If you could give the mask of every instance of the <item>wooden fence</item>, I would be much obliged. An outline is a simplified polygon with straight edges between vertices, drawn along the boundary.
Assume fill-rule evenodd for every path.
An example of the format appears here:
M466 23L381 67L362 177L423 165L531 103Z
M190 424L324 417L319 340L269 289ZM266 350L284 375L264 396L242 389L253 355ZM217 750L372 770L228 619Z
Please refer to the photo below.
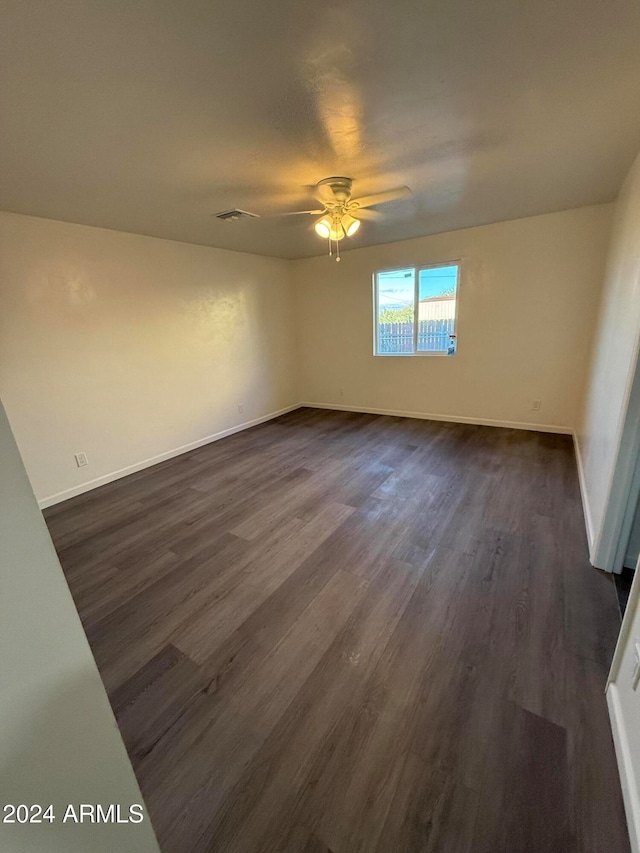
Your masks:
M378 325L378 353L391 354L413 353L414 325L412 321L404 323L382 323ZM447 352L450 342L450 335L454 333L455 318L448 319L420 321L418 331L418 352Z

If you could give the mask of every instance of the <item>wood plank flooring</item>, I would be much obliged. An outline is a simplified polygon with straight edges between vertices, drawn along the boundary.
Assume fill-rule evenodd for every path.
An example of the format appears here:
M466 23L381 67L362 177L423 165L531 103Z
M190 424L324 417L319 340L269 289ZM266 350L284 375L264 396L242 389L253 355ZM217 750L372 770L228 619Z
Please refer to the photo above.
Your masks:
M303 409L191 452L47 510L45 516L109 695L163 851L257 853L627 853L629 846L603 690L620 622L613 579L589 566L571 439L565 436L339 412Z

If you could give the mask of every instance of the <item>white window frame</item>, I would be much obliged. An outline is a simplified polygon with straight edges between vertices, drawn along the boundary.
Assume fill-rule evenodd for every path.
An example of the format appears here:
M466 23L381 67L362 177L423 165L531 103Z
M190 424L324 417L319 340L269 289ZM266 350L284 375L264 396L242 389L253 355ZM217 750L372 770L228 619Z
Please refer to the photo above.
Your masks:
M458 329L459 325L458 311L459 295L462 267L462 258L435 263L416 265L408 264L404 265L400 264L376 270L373 275L373 356L378 357L443 357L451 358L457 356L459 333ZM419 331L419 320L415 314L414 325L413 352L409 353L382 353L378 351L378 275L382 273L405 269L406 270L413 269L415 273L414 278L414 310L419 313L419 273L423 270L437 269L449 266L457 266L455 311L454 320L454 325L456 340L456 350L453 356L444 351L417 351L417 342Z

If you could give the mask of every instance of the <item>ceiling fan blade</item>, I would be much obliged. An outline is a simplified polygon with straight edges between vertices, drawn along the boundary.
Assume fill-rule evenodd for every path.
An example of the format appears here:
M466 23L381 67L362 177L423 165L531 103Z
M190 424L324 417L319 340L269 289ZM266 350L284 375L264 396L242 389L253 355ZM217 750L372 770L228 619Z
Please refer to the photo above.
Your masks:
M352 212L355 218L365 221L378 221L384 218L384 214L378 211L366 209L367 208L358 208L353 211Z
M285 216L310 215L319 215L324 213L326 209L322 209L312 210L306 210L286 212L277 215Z
M324 184L319 184L314 187L311 195L323 204L330 202L335 202L336 200L333 190L329 185Z
M399 199L407 197L411 195L411 191L408 187L404 186L359 198L352 200L362 208L382 204Z

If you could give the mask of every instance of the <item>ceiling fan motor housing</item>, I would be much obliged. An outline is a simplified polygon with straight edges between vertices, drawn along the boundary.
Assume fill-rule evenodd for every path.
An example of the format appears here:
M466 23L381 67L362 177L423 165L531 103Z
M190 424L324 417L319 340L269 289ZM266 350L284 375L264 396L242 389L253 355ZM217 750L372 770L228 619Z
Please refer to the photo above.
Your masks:
M351 196L353 182L351 178L345 177L329 177L318 182L318 187L326 187L330 188L337 204L346 204Z

